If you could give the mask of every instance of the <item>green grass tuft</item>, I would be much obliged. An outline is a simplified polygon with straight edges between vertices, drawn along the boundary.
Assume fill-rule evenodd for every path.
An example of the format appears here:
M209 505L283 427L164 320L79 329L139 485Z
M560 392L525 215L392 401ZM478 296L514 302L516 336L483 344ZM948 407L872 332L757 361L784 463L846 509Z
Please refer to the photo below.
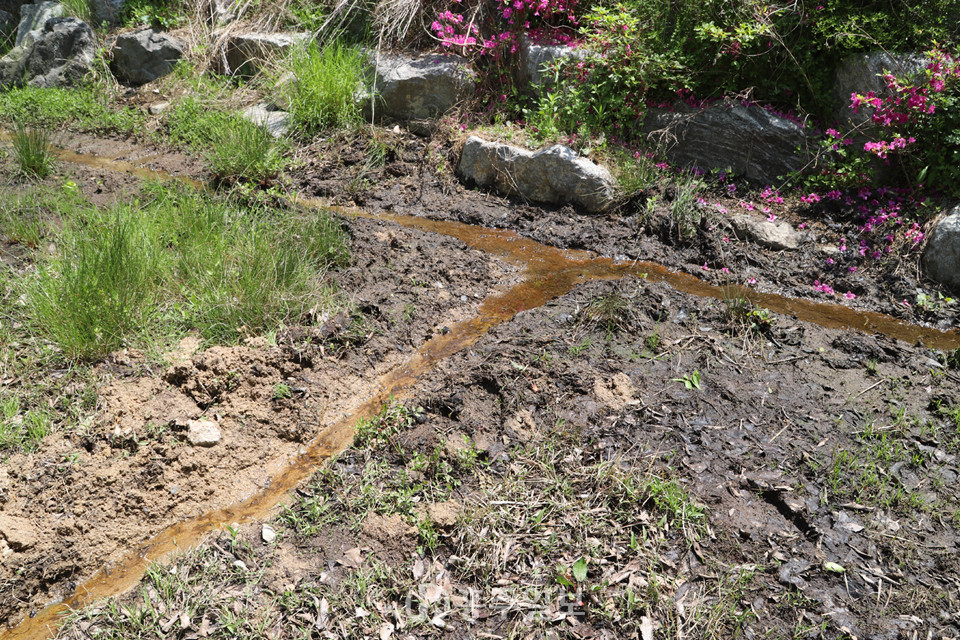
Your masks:
M330 303L331 291L320 281L329 267L346 262L348 254L344 233L328 214L245 206L227 197L210 196L187 188L153 184L144 189L145 202L100 209L78 204L61 212L62 227L54 243L59 249L58 255L40 263L34 277L24 285L30 313L37 329L58 346L69 359L93 359L126 345L150 345L169 337L171 332L195 331L211 342L231 343L298 319L309 306Z
M304 132L309 134L333 127L344 127L360 123L361 111L356 95L363 82L364 55L358 50L335 43L322 48L312 42L308 47L296 50L288 60L288 67L297 80L286 85L285 97L297 126Z
M288 165L283 153L285 147L279 143L263 128L245 120L236 119L231 123L215 131L213 144L205 155L208 166L219 181L229 183L240 181L247 181L261 183L273 183Z
M17 165L21 174L31 178L44 178L52 172L55 163L51 147L51 136L49 131L42 127L28 128L18 123L11 135L11 140Z
M145 121L144 115L133 107L117 108L108 105L109 96L101 90L91 87L79 87L67 89L47 89L24 87L0 92L0 120L19 123L26 126L55 128L67 125L81 131L97 133L113 132L131 135L141 132Z

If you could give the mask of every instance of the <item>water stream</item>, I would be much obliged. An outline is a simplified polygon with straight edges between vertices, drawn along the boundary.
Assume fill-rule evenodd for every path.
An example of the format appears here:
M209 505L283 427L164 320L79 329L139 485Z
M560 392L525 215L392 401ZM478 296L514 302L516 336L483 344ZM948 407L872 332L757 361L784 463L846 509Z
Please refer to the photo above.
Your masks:
M510 319L520 311L536 308L588 281L616 279L627 276L665 283L681 292L705 298L721 299L739 296L770 310L833 329L852 329L887 335L907 342L940 349L960 348L960 332L939 330L912 325L880 313L855 310L841 305L815 302L762 293L737 285L719 286L708 284L690 275L672 271L656 263L616 261L583 251L567 251L544 245L510 231L496 230L459 223L392 214L373 214L355 210L330 207L320 200L298 199L301 206L330 209L343 216L374 219L456 238L473 248L502 258L524 268L520 282L505 292L485 298L475 317L451 326L449 333L438 335L425 342L406 363L380 377L374 392L360 408L333 425L325 427L298 458L290 462L263 490L242 501L172 525L83 582L71 596L42 610L39 614L20 623L16 628L0 630L0 640L43 640L55 634L60 621L69 610L86 605L98 599L123 593L138 584L150 562L161 560L175 550L190 548L216 528L235 523L243 524L269 517L274 507L322 463L351 444L356 422L375 413L390 396L403 399L420 377L440 361L470 347L491 328ZM171 176L122 161L62 150L60 160L155 179Z

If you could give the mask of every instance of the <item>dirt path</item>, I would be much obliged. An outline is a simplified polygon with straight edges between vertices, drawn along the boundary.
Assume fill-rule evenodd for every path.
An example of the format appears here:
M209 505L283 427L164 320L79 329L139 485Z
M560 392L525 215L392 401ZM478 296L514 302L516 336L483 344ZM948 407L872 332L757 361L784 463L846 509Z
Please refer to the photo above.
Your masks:
M412 217L343 214L357 261L336 278L354 297L358 314L278 334L275 346L263 342L190 354L189 343L165 371L154 370L136 354L117 354L101 366L105 383L97 427L79 443L62 434L49 439L40 453L15 457L4 514L29 513L38 539L0 566L6 620L73 592L75 583L109 560L117 564L83 584L71 606L131 587L148 561L197 540L218 525L261 519L325 458L349 445L356 418L372 414L393 393L427 408L429 431L466 435L495 464L511 443L541 440L563 423L593 460L617 460L629 452L679 480L709 512L709 534L691 551L678 541L664 573L675 583L707 584L730 567L751 565L752 611L772 629L786 629L796 609L777 605L788 594L803 594L808 610L838 630L877 630L881 637L922 624L896 622L907 611L937 611L939 592L955 600L957 440L944 413L957 404L955 373L929 365L936 353L915 343L951 350L960 344L957 334L911 325L882 314L714 285L649 263L621 262L543 246L518 234ZM130 167L101 160L78 165L74 179L85 190L108 183ZM226 435L223 444L210 450L183 447L187 424L212 418ZM3 637L40 637L54 610L49 609ZM519 208L488 198L486 211L514 212ZM273 390L281 382L297 390L293 398L275 398ZM120 144L81 140L73 146L91 150ZM576 217L572 229L597 228L594 220ZM849 332L854 326L907 341ZM828 561L850 570L842 575L822 570ZM772 310L768 325L750 303ZM61 462L81 446L80 464ZM882 612L874 611L873 597L887 599ZM913 589L883 591L884 581ZM171 161L149 156L153 170Z

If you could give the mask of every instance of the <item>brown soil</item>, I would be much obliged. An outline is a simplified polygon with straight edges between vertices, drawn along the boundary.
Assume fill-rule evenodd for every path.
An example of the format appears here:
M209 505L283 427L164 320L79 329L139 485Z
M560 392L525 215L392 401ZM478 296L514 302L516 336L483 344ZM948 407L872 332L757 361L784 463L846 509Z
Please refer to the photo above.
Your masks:
M467 349L440 361L407 394L409 404L424 407L425 420L403 436L411 449L428 454L438 444L469 436L496 473L510 467L510 448L561 434L588 461L631 459L676 478L708 511L708 528L695 547L676 537L657 570L678 587L671 596L680 603L688 589L745 564L755 571L741 605L753 612L745 637L790 637L799 616L827 637L954 637L958 635L958 438L938 408L960 404L956 372L941 367L937 351L880 336L825 328L777 314L772 327L753 328L745 312L632 276L611 282L589 282L538 308L533 302ZM0 619L10 623L67 594L94 570L171 524L249 496L297 457L304 444L378 394L377 382L387 371L398 370L425 341L477 315L482 300L519 281L518 267L445 236L382 221L343 216L354 254L354 265L332 276L353 301L357 313L288 329L271 345L264 340L196 352L188 342L167 367L154 367L136 353L116 353L99 366L100 406L87 432L50 435L38 452L10 457L0 475L1 514L28 518L35 535L28 547L11 548L0 563ZM720 229L703 231L686 245L643 225L635 210L599 217L540 207L466 189L450 179L449 143L383 133L391 150L384 167L366 166L363 141L325 151L296 178L304 191L366 208L510 229L545 244L655 261L720 282L719 266L756 277L765 290L805 297L820 257L814 244L795 253L774 253L743 242L722 250ZM266 583L280 585L318 576L358 547L388 563L411 557L417 542L407 522L389 516L371 516L358 532L346 526L322 533L307 545L283 540ZM855 307L904 315L898 299L911 296L918 280L900 270L857 274ZM72 178L86 195L107 198L136 191L136 178L77 164ZM522 627L522 616L448 627L447 637L474 637L481 631L505 636ZM204 450L185 443L187 422L202 418L215 421L224 436L217 446ZM137 160L132 143L79 138L68 145ZM574 637L608 637L604 618L587 616ZM147 167L179 170L197 178L194 162L149 158ZM449 564L455 531L448 531L434 560ZM433 506L433 521L451 523L458 505ZM468 504L477 482L466 474L458 504ZM335 464L354 465L363 455L354 450ZM292 397L274 398L279 382L290 386ZM598 310L609 300L623 301L609 314ZM825 562L844 566L844 574L825 571ZM696 371L699 388L683 384ZM468 574L454 578L469 587Z

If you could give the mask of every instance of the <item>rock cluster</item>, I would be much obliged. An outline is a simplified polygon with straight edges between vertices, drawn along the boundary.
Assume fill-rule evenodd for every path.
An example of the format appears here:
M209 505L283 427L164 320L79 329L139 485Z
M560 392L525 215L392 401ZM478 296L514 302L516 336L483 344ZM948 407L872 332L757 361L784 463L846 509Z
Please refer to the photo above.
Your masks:
M84 77L94 63L96 48L93 32L87 24L75 18L63 17L63 7L56 2L42 2L35 4L21 6L21 16L13 49L0 60L0 87L25 85L42 88L74 85Z

